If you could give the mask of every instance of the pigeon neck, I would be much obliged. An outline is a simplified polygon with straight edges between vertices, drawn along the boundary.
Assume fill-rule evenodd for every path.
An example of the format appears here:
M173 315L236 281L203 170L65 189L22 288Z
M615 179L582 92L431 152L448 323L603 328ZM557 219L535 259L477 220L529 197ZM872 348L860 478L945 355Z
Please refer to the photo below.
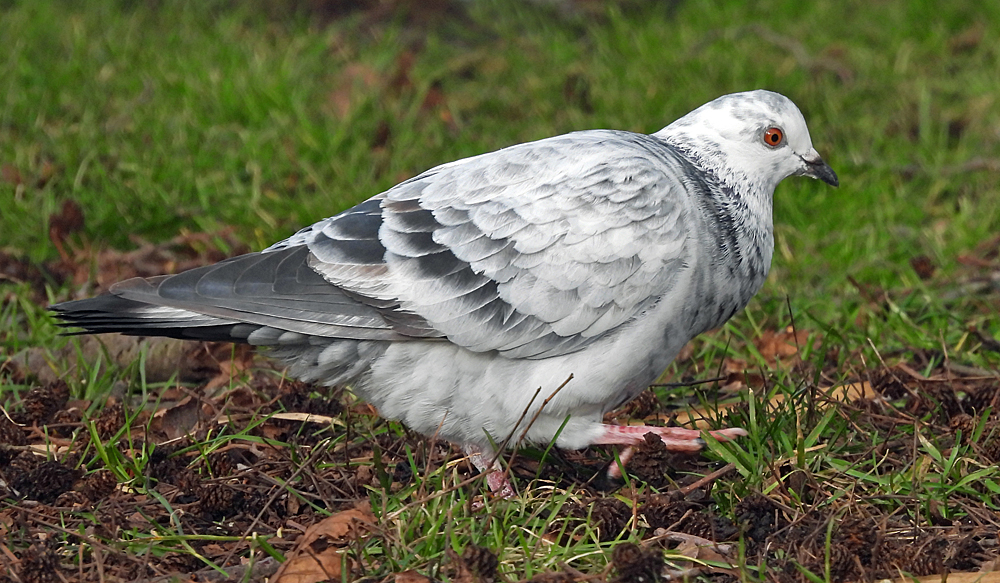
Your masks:
M718 152L703 148L695 149L661 134L657 134L693 167L687 177L700 183L698 202L708 227L703 235L710 239L707 248L712 250L710 261L724 278L729 278L734 273L739 273L740 288L735 295L740 298L749 298L760 289L770 268L774 244L772 218L772 204L774 185L762 183L724 163L725 156Z

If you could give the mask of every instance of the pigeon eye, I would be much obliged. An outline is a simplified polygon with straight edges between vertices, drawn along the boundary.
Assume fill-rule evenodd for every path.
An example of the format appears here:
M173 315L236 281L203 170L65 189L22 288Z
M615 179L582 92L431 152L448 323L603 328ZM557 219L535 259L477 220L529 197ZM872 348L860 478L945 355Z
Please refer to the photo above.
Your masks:
M783 141L783 132L780 128L772 127L764 131L763 140L768 146L775 147L779 146Z

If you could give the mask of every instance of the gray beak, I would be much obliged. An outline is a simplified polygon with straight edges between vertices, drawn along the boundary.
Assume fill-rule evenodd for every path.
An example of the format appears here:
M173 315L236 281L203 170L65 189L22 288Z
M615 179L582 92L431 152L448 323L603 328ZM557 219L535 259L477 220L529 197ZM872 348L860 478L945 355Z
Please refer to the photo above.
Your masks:
M826 163L822 159L814 150L808 154L802 156L802 160L805 162L806 166L802 171L802 175L818 179L832 186L839 187L839 181L837 176L833 169Z

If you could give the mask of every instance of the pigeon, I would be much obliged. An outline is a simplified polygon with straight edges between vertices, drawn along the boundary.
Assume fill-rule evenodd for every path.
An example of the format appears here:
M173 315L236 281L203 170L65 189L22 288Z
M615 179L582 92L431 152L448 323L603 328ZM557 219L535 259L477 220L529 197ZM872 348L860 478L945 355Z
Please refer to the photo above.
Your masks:
M299 379L350 388L386 418L398 420L419 433L461 445L497 495L514 494L496 461L498 447L511 439L578 450L593 444L637 445L652 431L672 450L697 451L705 445L700 432L689 428L604 425L603 414L635 398L655 380L694 336L719 327L745 307L765 282L773 256L772 197L777 184L790 175L808 176L838 187L838 177L813 147L803 115L791 100L775 92L757 90L720 96L651 135L613 130L585 130L517 145L437 166L265 249L178 274L120 281L101 296L51 306L62 326L82 328L84 332L235 342L265 347ZM747 434L740 428L711 431L718 440L729 440Z

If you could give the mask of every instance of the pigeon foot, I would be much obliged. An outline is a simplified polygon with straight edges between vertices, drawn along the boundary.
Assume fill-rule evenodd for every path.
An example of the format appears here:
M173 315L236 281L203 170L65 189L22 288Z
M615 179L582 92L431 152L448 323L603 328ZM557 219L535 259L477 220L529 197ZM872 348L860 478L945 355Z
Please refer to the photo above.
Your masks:
M492 464L489 463L489 459L479 446L471 445L465 445L463 449L468 456L472 464L482 473L486 474L486 478L487 484L491 492L497 497L508 499L513 498L517 495L498 460L494 460Z
M646 434L652 433L660 437L668 451L697 452L704 448L705 442L701 437L702 431L675 427L665 427L638 425L631 426L604 425L604 433L591 444L612 444L628 446L619 453L619 463L613 463L608 469L608 476L612 478L621 478L621 469L631 458L634 452L634 446L643 442ZM706 432L719 441L730 441L749 434L742 428L727 428Z

